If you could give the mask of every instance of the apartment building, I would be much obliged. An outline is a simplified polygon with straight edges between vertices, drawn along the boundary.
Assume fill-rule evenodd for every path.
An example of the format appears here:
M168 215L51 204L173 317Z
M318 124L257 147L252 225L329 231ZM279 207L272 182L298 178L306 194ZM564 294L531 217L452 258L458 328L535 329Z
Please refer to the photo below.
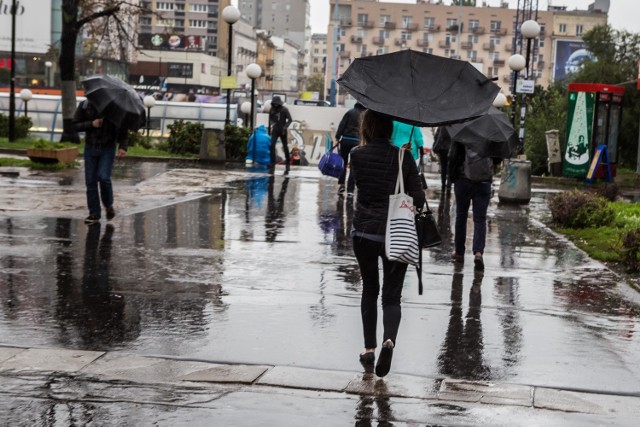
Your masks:
M325 74L325 67L327 52L327 34L313 34L311 38L310 63L310 70L311 74Z
M190 49L202 51L210 55L217 56L220 46L225 46L228 39L228 28L220 16L223 8L230 4L230 0L182 0L144 1L139 2L156 13L141 16L139 24L139 46L146 49L173 49L186 47L179 42L189 39L197 42L197 46L191 44Z
M505 2L502 7L451 6L442 4L410 3L387 3L374 0L330 0L331 8L327 39L328 53L327 63L335 66L336 75L340 76L354 59L360 57L388 53L402 49L409 49L468 61L490 78L496 78L504 93L510 92L512 73L507 64L508 58L514 53L525 54L527 42L521 39L516 40L515 33L517 10L508 8ZM549 10L538 10L536 20L542 29L539 37L532 41L532 76L538 84L545 86L552 80L554 73L554 49L558 40L580 42L582 34L597 25L608 23L606 11L569 11L564 8L556 8ZM333 71L328 67L325 76L327 84ZM338 8L338 20L334 21L336 3ZM334 35L336 26L338 30L337 41ZM338 55L337 62L334 53Z

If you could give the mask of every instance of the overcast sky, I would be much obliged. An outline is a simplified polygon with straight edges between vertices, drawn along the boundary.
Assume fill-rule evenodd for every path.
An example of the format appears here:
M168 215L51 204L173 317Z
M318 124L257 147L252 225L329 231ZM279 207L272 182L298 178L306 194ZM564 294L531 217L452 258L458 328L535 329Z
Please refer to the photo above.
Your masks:
M618 29L625 29L629 31L640 33L640 0L610 0L609 21L613 28ZM326 33L329 20L329 0L310 0L311 6L311 24L313 33ZM538 5L540 10L546 10L548 3L557 6L567 6L569 10L577 9L586 10L589 4L593 3L593 0L539 0ZM415 3L415 0L385 0L389 3ZM493 6L497 6L502 2L499 0L486 0L489 5ZM510 0L510 7L515 9L517 6L517 0ZM450 0L445 0L445 4L450 4ZM482 0L478 0L477 3L481 4Z

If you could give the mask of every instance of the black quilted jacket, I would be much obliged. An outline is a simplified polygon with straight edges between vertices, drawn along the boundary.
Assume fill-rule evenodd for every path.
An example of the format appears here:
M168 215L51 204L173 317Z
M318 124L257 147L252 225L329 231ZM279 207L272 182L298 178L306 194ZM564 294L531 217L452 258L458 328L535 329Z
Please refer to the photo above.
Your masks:
M398 170L398 159L399 149L387 140L375 140L363 145L355 147L351 152L351 171L354 175L357 189L357 196L353 222L354 229L361 232L381 235L385 235L389 199L389 195L394 193ZM414 205L421 208L425 202L425 197L418 171L410 152L406 152L404 157L403 168L403 173L405 192L413 197Z

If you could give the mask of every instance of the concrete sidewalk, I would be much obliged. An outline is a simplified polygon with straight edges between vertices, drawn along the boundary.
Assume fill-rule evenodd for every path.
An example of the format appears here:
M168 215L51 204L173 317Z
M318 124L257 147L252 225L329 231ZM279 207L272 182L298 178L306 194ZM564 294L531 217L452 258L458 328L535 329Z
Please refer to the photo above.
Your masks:
M0 405L7 425L29 425L38 419L39 406L77 408L56 416L56 424L69 425L88 420L74 418L82 407L101 408L108 413L117 405L125 425L166 425L173 419L179 424L189 420L190 425L209 424L213 415L218 425L274 425L306 425L312 420L315 425L344 425L359 421L368 421L456 425L633 425L640 416L640 397L564 390L515 384L456 380L391 374L382 381L370 374L266 365L238 365L119 353L49 348L0 347L0 394L4 396ZM22 407L25 399L36 401L33 413L26 413ZM386 404L390 411L393 400L393 414L383 411ZM129 406L139 408L138 415ZM93 420L99 422L104 413ZM366 410L368 401L371 411Z

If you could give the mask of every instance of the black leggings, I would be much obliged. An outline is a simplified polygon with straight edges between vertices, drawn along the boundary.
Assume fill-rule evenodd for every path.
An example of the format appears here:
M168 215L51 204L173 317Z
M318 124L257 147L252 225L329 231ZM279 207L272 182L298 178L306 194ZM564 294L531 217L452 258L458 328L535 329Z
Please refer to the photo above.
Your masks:
M279 137L282 143L284 155L285 155L285 165L290 165L290 153L288 147L288 136L286 128L283 132L272 131L271 137L270 152L270 160L271 164L276 164L276 144Z
M344 163L344 169L338 180L339 185L344 186L346 180L347 182L347 193L353 193L355 188L355 181L353 173L351 173L348 167L349 158L349 154L351 150L359 144L359 141L351 140L344 140L344 139L340 141L340 153L343 159ZM347 172L349 172L349 176L348 181L346 179Z
M363 327L364 343L365 349L377 348L376 334L377 320L377 301L380 289L378 262L378 257L382 257L383 271L382 298L383 324L383 342L389 339L395 344L401 318L401 296L407 264L388 260L385 255L385 244L360 237L353 237L353 247L359 266L363 283L361 302L361 312Z

